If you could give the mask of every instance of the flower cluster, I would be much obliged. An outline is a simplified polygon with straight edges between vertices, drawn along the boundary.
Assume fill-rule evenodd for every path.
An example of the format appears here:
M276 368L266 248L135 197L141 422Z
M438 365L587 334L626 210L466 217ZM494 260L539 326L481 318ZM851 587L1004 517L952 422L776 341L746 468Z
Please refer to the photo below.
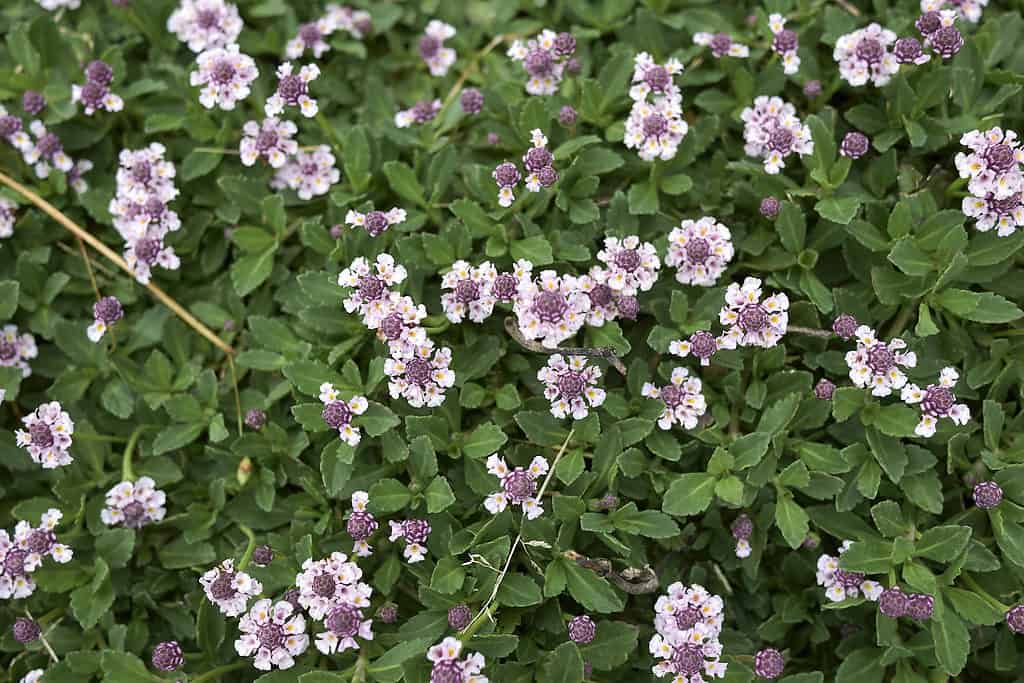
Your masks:
M396 207L386 212L374 210L364 214L354 210L348 210L344 222L354 228L362 227L370 237L376 237L386 231L393 226L399 225L406 220L407 214L404 209Z
M93 305L93 313L94 323L87 328L87 336L92 342L97 343L111 326L123 318L124 314L122 304L115 296L108 296L102 298Z
M696 428L700 417L706 412L706 402L702 392L702 383L698 377L690 377L687 368L677 367L672 372L670 383L660 388L649 382L643 385L641 394L648 398L661 400L665 406L658 420L659 427L664 430L670 430L676 423L688 430Z
M167 30L176 35L179 40L187 44L189 49L196 53L212 48L223 47L236 43L243 26L237 7L222 0L181 0L181 5L168 17Z
M988 4L989 0L920 0L920 9L922 13L932 12L941 10L945 7L950 6L957 12L959 17L969 22L976 23L980 20L983 10Z
M151 143L147 148L139 150L122 150L119 157L120 167L116 176L117 191L109 206L115 227L126 242L124 257L137 281L143 284L150 282L153 267L158 266L171 270L178 269L180 262L172 247L164 243L167 233L178 230L181 226L178 215L167 205L180 193L174 184L175 166L164 159L165 147L158 143Z
M530 95L552 95L557 93L566 72L570 70L571 59L576 49L576 40L571 34L563 32L559 34L545 28L534 38L524 43L519 40L514 41L506 55L514 60L521 63L528 76L525 88Z
M250 93L250 84L260 75L253 58L239 51L239 45L231 44L224 47L216 47L205 50L197 58L197 70L190 73L190 86L201 87L199 101L207 110L216 107L226 111L234 110L236 103L246 99Z
M872 23L866 27L840 37L836 42L833 57L839 66L840 76L852 86L862 86L870 82L877 87L885 86L899 70L900 63L890 49L897 40L896 34L890 30L884 29L877 23Z
M216 567L206 572L200 577L199 582L203 589L208 600L217 606L224 615L231 617L235 617L245 612L248 604L249 598L257 596L262 590L262 584L243 571L235 571L233 559L225 559Z
M396 292L389 292L385 298L374 302L370 306L372 313L364 320L369 329L375 330L378 338L388 344L389 351L396 354L407 353L416 347L425 346L429 341L425 330L421 325L427 313L424 305L415 303L411 297L401 295Z
M423 561L426 557L427 550L426 546L431 530L429 522L424 519L409 519L398 522L390 521L390 534L389 539L392 543L402 538L406 542L403 551L403 555L410 564Z
M642 52L636 56L631 88L628 95L635 101L625 124L624 144L630 149L637 149L639 157L647 162L657 159L669 160L675 157L680 143L688 131L688 125L682 118L682 93L673 81L673 77L684 69L677 59L671 59L664 65L656 64L648 53Z
M271 187L275 189L288 188L295 191L300 199L307 200L326 194L340 179L340 171L335 167L336 159L328 145L319 145L311 150L298 152L286 161L284 165L278 169L271 183Z
M676 279L683 284L706 287L714 286L735 254L730 229L713 217L705 216L696 221L687 219L682 221L679 227L673 228L668 237L668 253L665 260L666 265L677 268Z
M786 20L782 15L773 13L768 16L769 28L773 36L771 46L772 51L780 57L784 73L788 75L797 74L801 62L797 53L799 46L798 34L793 30L785 28Z
M443 276L441 286L442 290L450 290L442 295L441 301L446 317L453 323L460 323L466 318L476 323L481 323L491 316L497 300L492 291L498 275L497 271L491 263L486 261L475 268L465 261L459 260L452 264L451 270Z
M318 560L307 559L302 566L302 572L295 577L299 592L297 602L307 610L314 620L323 620L326 630L316 635L316 647L323 654L332 654L360 648L355 636L368 640L373 640L372 620L364 620L362 610L369 607L373 589L361 580L363 571L343 553L335 552L328 557Z
M257 160L262 159L273 168L278 169L284 166L288 159L298 153L298 143L293 139L297 131L297 127L293 122L269 116L261 122L251 120L245 123L242 129L243 135L239 147L241 163L246 166L253 166Z
M17 205L4 197L0 197L0 239L5 238L10 238L13 234L13 230L16 219L16 211Z
M796 115L795 107L778 97L757 96L752 106L744 109L741 115L744 125L745 153L752 157L763 159L765 171L770 174L777 174L785 165L784 159L791 154L803 156L813 153L814 144L809 128Z
M851 572L839 568L839 558L823 553L818 559L816 576L818 585L822 586L826 589L825 595L832 602L840 602L848 598L853 598L863 595L867 600L877 601L882 592L882 587L878 582L865 578L864 574L857 572ZM843 554L853 543L847 540L839 547L839 555Z
M719 596L711 594L703 587L695 584L687 586L677 581L669 586L665 595L659 596L655 604L654 626L657 632L649 642L649 652L660 661L652 669L656 677L672 676L674 681L685 681L691 683L704 680L703 676L723 679L728 665L720 660L723 648L718 639L724 622L724 602Z
M32 460L47 470L72 464L73 460L69 452L72 442L72 435L74 431L74 423L58 401L41 404L33 412L21 418L25 429L15 431L17 445L26 449Z
M264 110L267 117L277 117L288 107L297 107L302 115L307 118L316 116L318 109L317 101L309 96L309 84L320 75L320 69L314 64L303 65L295 74L291 62L285 62L278 67L276 74L279 82L276 91L265 101Z
M322 417L327 426L337 431L342 441L353 447L361 441L361 434L359 428L352 425L353 418L364 413L368 407L368 400L362 396L355 396L347 401L341 399L338 391L329 383L325 383L320 386L319 400L323 403Z
M369 495L363 491L356 491L351 496L352 510L346 525L346 530L354 542L353 553L361 557L366 557L372 555L372 549L367 540L375 533L379 526L374 516L368 511Z
M74 161L64 150L62 141L39 120L33 120L28 126L34 140L21 130L21 121L15 117L3 115L0 108L0 133L17 149L22 152L24 162L32 166L38 178L47 179L54 168L67 174L67 181L77 194L82 194L88 187L81 176L93 168L91 161L86 160Z
M101 512L101 519L107 526L122 526L129 529L139 529L148 524L161 521L166 515L165 505L166 497L164 492L156 489L154 479L144 476L135 481L122 481L106 493L106 506Z
M634 296L641 291L649 291L656 281L661 262L653 245L649 243L641 243L638 236L632 235L624 238L608 237L604 238L604 248L597 253L597 258L606 264L606 272L603 283L610 287L616 294Z
M928 47L943 59L949 59L957 54L964 44L964 40L962 35L955 25L957 14L954 10L943 10L939 11L925 11L914 24L924 39L924 45Z
M444 77L456 60L457 55L455 50L444 45L446 40L456 35L455 27L434 18L429 22L419 43L419 52L421 57L426 64L432 76L439 77Z
M0 529L0 599L22 599L31 596L37 586L30 576L42 565L45 558L49 557L61 564L69 562L73 556L72 550L67 546L58 542L54 529L63 516L59 510L51 508L41 515L39 527L34 527L25 521L18 521L12 538L6 530Z
M1012 235L1019 227L1024 226L1024 175L1021 171L1021 165L1024 161L1024 149L1020 145L1016 132L995 127L986 131L973 130L963 135L959 142L970 149L970 153L958 153L954 159L961 178L968 179L968 189L972 195L963 199L962 210L965 215L976 219L975 228L984 232L996 227L999 237Z
M294 658L307 650L309 641L306 631L305 620L301 613L295 614L295 608L291 603L282 600L275 604L269 598L256 601L248 613L242 616L238 625L240 636L235 642L236 652L242 657L254 656L253 666L257 669L267 671L275 667L284 670L294 666Z
M485 498L484 507L493 514L497 514L505 510L509 505L520 506L527 519L534 519L542 515L544 510L538 495L538 480L549 471L549 462L541 456L534 457L528 468L518 467L510 469L505 460L495 453L488 457L486 463L488 472L499 479L501 489Z
M775 346L787 331L789 301L786 293L777 293L762 300L761 279L747 277L742 284L730 283L725 296L725 304L719 314L720 323L730 329L717 340L719 348L734 349L740 346L753 346L768 348Z
M731 533L736 542L735 553L737 557L742 559L748 557L751 553L751 546L749 540L753 532L753 523L748 515L742 514L734 520L730 528Z
M436 348L432 341L427 340L423 345L400 348L392 347L390 356L385 362L384 372L389 378L389 392L392 398L403 397L412 407L438 407L444 402L446 390L454 385L456 375L449 367L451 363L451 351L448 347Z
M862 388L871 388L872 395L882 397L889 396L893 391L903 388L908 380L899 367L914 368L917 362L916 354L912 351L903 351L908 345L901 339L893 339L887 344L877 339L875 331L866 325L861 325L856 329L857 349L847 353L845 359L850 371L849 376L855 385Z
M430 122L435 118L442 108L442 102L438 99L432 100L423 100L418 102L410 108L405 110L400 110L395 116L394 122L396 127L401 128L406 128L414 124L419 125Z
M297 35L286 44L286 56L290 59L299 59L307 50L312 52L315 58L319 58L331 48L325 39L336 31L343 30L356 39L360 39L371 30L371 17L366 11L353 9L347 6L329 5L325 15L318 20L300 25Z
M558 174L553 165L553 156L547 148L548 140L540 129L533 129L531 133L532 147L523 155L522 160L526 173L525 184L528 191L539 192L542 187L550 187L557 182ZM514 189L522 178L519 170L512 162L503 162L494 169L492 176L499 189L498 196L500 207L510 207L515 200Z
M0 331L0 367L15 367L19 369L23 377L31 377L32 371L28 361L37 357L38 351L34 336L29 333L19 333L18 327L12 324L6 324Z
M578 356L563 357L560 353L549 357L547 365L538 371L537 379L545 384L544 396L551 402L550 413L560 419L570 416L575 420L584 419L589 413L589 408L596 408L603 404L606 397L605 391L596 386L601 376L601 370L593 365L588 365L586 357Z
M921 419L915 430L916 435L926 438L934 436L939 418L948 418L956 425L965 425L970 420L970 409L964 404L958 404L953 390L960 375L953 367L946 367L941 370L938 384L930 384L923 390L915 384L906 384L902 387L901 398L907 404L920 404Z
M599 327L620 317L635 320L639 312L639 303L636 296L617 293L607 284L608 271L597 266L593 266L588 274L580 276L577 281L579 290L587 294L590 301L590 308L586 315L586 324L593 327Z
M543 270L537 278L522 283L513 307L520 333L528 340L539 339L545 348L556 348L559 343L573 336L583 325L591 305L591 298L580 288L578 279L571 275L558 275L554 270Z
M749 46L734 42L729 34L722 32L715 33L701 32L696 32L693 37L693 42L698 45L710 47L714 58L721 58L727 56L741 58L749 57Z
M882 591L878 598L878 610L885 616L891 618L909 617L917 621L922 621L930 619L934 610L934 599L931 595L916 593L905 593L897 586L893 586Z
M71 98L73 103L81 103L85 114L89 116L101 109L111 112L117 112L122 110L124 105L123 99L109 90L113 79L113 70L107 63L100 60L96 60L89 63L85 68L86 82L82 85L73 84L71 88Z
M685 357L692 355L699 360L701 365L705 366L710 365L710 359L718 350L718 340L709 332L705 330L698 330L690 335L688 339L675 340L670 343L669 352L680 357Z
M430 679L431 683L488 683L488 678L479 674L485 666L485 659L480 653L469 654L464 660L460 658L463 644L459 639L452 637L447 637L439 644L432 646L427 653L427 658L432 664Z

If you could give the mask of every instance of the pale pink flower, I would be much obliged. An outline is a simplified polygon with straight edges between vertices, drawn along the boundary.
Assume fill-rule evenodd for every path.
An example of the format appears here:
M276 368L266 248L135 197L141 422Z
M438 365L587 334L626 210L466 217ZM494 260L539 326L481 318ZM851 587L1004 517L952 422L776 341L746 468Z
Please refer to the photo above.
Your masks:
M247 98L251 91L249 86L259 75L255 62L251 57L239 51L239 45L232 44L225 47L212 48L204 51L197 57L197 70L190 73L190 86L201 86L199 101L207 109L218 107L222 110L232 111L238 102Z
M873 22L866 27L842 36L837 40L833 53L833 58L839 65L840 76L852 86L862 86L870 82L877 87L885 86L899 70L900 64L890 49L897 39L897 34Z
M538 480L549 471L549 462L541 456L535 456L527 469L521 467L510 469L503 458L493 453L486 461L488 472L500 480L501 489L485 498L484 507L493 514L497 514L506 509L509 505L520 506L527 519L535 519L543 514L544 509L537 495L538 487Z
M1020 195L1024 188L1024 176L1021 172L1020 164L1024 162L1024 150L1021 146L1015 131L995 127L986 131L973 130L963 135L960 142L971 150L970 154L958 153L955 157L955 163L961 178L969 178L968 189L976 197L985 197L992 195L997 201Z
M750 156L763 159L765 171L770 174L777 174L785 165L784 159L791 154L803 156L813 153L814 144L809 127L796 116L795 108L778 97L758 96L751 107L745 108L741 114L744 123L745 153Z
M878 340L874 330L864 324L856 329L857 349L846 353L845 360L850 370L849 375L855 385L862 388L871 388L872 395L881 397L888 396L895 390L903 388L907 382L907 378L900 369L900 366L911 368L916 366L917 356L913 351L902 352L908 345L901 339L894 339L887 344Z
M730 284L725 295L725 306L721 309L719 319L721 324L730 328L718 340L718 344L721 348L734 349L738 346L754 346L769 348L775 346L787 331L789 301L786 293L777 293L761 301L762 292L760 279L747 277L741 285L734 283Z
M271 117L278 116L288 107L297 107L303 116L309 118L316 116L318 109L317 102L309 94L309 84L319 76L320 71L316 64L309 64L301 67L298 74L294 74L291 62L285 62L277 68L278 85L277 89L273 95L267 99L264 108L266 116Z
M485 666L485 658L479 653L468 654L465 660L460 659L463 644L459 639L452 637L446 637L440 644L432 646L427 653L428 660L432 662L431 681L450 683L488 683L488 678L479 674Z
M180 5L170 16L167 22L167 29L188 45L189 49L196 53L212 48L225 47L230 44L236 43L243 26L237 7L222 0L181 0Z
M58 401L42 404L21 419L25 429L15 431L17 445L27 451L32 460L44 469L52 469L69 465L74 461L69 451L72 444L72 436L74 432L74 423Z
M442 277L441 290L452 290L443 294L441 298L442 307L448 319L454 323L460 323L467 317L474 323L483 323L492 313L496 300L491 290L498 273L491 263L486 261L475 267L462 260L454 262L451 270Z
M291 603L283 600L275 604L269 599L263 599L256 602L248 613L241 617L238 626L240 636L235 642L235 648L238 654L243 657L254 656L253 666L257 669L267 671L276 668L283 670L293 667L295 663L294 658L302 654L308 647L309 639L305 632L306 628L305 620L301 613L295 614L295 608Z
M970 411L967 405L956 402L956 397L952 390L959 378L959 373L953 367L946 367L941 370L938 384L929 385L923 390L915 384L907 384L902 388L901 399L908 404L920 404L922 416L914 434L926 438L934 436L939 418L949 418L955 424L964 426L970 419Z
M340 181L340 172L335 166L336 160L328 145L321 145L310 151L299 151L284 164L276 173L270 187L277 189L288 188L295 191L300 199L307 200L326 194L332 186Z
M713 286L725 271L728 264L734 256L734 250L729 229L713 217L705 216L697 220L683 220L679 226L671 231L668 238L668 254L665 260L666 265L677 268L676 280L683 284L707 287Z
M404 267L396 263L393 257L388 254L379 254L372 263L363 257L357 257L350 265L339 274L337 282L342 287L352 290L350 294L343 302L345 309L350 313L358 310L365 320L369 312L371 303L385 300L392 294L391 287L396 286L406 279L408 273ZM378 314L383 318L384 311L382 307Z
M456 375L449 367L451 363L451 348L436 348L429 339L425 345L403 349L391 349L391 355L385 362L384 372L389 378L389 392L393 400L402 397L413 407L438 407L445 401L446 390L454 385Z
M604 248L597 253L597 258L606 264L607 277L605 283L618 294L635 295L639 292L650 290L656 281L661 264L654 246L648 242L641 243L638 236L631 235L624 238L608 237L604 238Z
M268 117L261 122L250 120L243 127L243 136L240 143L240 158L244 166L252 166L261 158L273 168L277 169L283 167L289 158L297 153L299 148L297 142L293 139L297 132L297 127L293 122L272 117Z
M587 365L587 358L582 356L563 357L560 353L549 357L547 365L541 368L537 374L537 379L545 384L545 396L551 403L550 410L553 416L560 419L570 416L575 420L584 419L589 413L589 408L596 408L603 404L606 397L605 391L597 386L602 373L596 365Z
M234 567L234 559L225 559L216 567L203 574L199 580L208 600L217 606L224 615L231 617L235 617L245 612L250 597L256 597L262 590L262 584L244 572L236 571Z
M455 50L444 46L444 42L455 35L456 31L454 27L437 19L432 19L428 24L419 44L419 50L421 57L426 64L432 76L439 77L444 77L456 60L457 55Z
M877 582L866 578L862 573L843 570L839 568L839 558L823 553L818 559L816 576L818 585L822 586L826 589L825 596L832 602L841 602L848 598L855 598L861 595L869 601L877 601L883 590L882 586ZM843 554L853 543L847 539L839 548L839 555Z
M527 339L539 339L545 348L555 348L561 342L573 336L583 325L590 307L590 297L579 288L578 278L570 275L559 276L554 270L543 270L535 280L523 283L514 307L520 333Z
M659 427L664 430L669 430L677 423L685 429L691 430L696 428L700 418L706 411L706 402L702 392L702 384L699 378L689 376L689 371L682 367L673 368L670 384L660 388L650 382L644 383L641 394L648 398L661 400L665 406L658 420Z

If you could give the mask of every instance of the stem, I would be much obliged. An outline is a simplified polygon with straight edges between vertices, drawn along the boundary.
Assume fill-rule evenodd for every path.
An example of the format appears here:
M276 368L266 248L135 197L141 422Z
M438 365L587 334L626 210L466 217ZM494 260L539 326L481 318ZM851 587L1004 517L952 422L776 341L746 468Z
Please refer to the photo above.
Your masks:
M367 661L366 654L364 649L360 649L360 653L352 673L352 678L350 679L352 683L365 683L367 671Z
M962 573L961 578L964 583L983 599L994 607L998 608L1004 614L1010 610L1010 607L1004 604L995 598L981 587L971 575Z
M887 337L891 339L902 333L912 314L916 305L914 302L906 302L903 306L893 323L889 329Z
M106 245L89 232L77 224L47 201L33 191L14 180L0 171L0 182L20 194L76 236L130 275L131 271L126 262ZM169 308L187 324L226 354L234 354L234 349L227 344L155 284L150 283L145 286L158 300Z
M206 683L218 680L222 675L246 667L249 661L243 660L218 667L210 671L191 679L191 683Z
M148 427L147 425L140 425L131 434L123 453L122 460L122 481L135 481L136 478L132 466L132 458L133 452L141 435Z
M233 356L228 355L227 358L232 380L237 419L237 424L239 436L243 435L243 420L240 402L240 397L236 371Z
M39 639L42 645L54 663L58 663L59 659L53 649L48 642L44 633L40 632ZM24 611L27 617L35 621L27 607ZM56 627L57 623L55 623L51 629Z
M247 536L248 540L247 546L245 551L237 566L237 571L241 572L245 569L251 560L254 551L256 546L256 538L254 532L247 526L243 524L238 524L238 528Z
M559 354L605 358L622 376L627 376L627 369L620 359L615 349L608 347L559 347L550 349L537 342L525 339L520 332L514 321L510 316L505 319L505 331L521 346L526 349L534 352L548 355Z
M441 121L442 117L441 114L445 111L461 89L467 79L479 66L479 62L504 41L516 36L499 34L492 39L485 47L475 54L467 67L463 71L443 102L442 108L435 120Z
M805 327L789 325L786 331L827 339L833 337L834 333L831 331Z

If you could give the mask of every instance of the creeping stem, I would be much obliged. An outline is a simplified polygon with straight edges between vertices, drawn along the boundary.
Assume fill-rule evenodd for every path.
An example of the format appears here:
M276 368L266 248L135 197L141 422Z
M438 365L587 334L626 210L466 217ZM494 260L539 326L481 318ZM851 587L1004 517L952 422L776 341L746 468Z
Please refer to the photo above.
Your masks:
M557 354L597 357L604 358L623 376L627 376L627 369L620 359L617 352L612 347L561 347L549 349L538 342L525 339L519 330L515 322L510 316L505 319L505 331L522 347L533 352L550 355Z
M251 560L254 551L256 546L256 538L254 533L251 528L243 524L238 524L238 528L245 534L248 540L246 548L242 557L238 563L237 567L237 571L241 572L245 569Z

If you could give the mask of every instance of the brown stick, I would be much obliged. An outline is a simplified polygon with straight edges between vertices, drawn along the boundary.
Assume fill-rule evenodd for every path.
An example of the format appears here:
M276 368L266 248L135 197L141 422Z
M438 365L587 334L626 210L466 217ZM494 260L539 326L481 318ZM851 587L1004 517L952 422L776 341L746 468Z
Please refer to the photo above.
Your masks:
M58 209L34 192L0 171L0 181L23 196L77 237L130 275L131 271L124 259L86 230L74 222ZM160 301L169 308L187 324L225 353L233 355L234 349L220 338L161 289L150 282L144 286Z
M627 369L620 359L615 349L608 347L567 347L547 348L538 342L525 339L522 335L512 317L506 317L505 322L505 330L521 347L534 352L548 355L561 354L569 356L584 356L605 358L622 376L627 376Z
M652 593L657 592L659 585L657 575L649 565L642 568L627 567L620 572L614 569L610 561L604 558L589 558L569 549L564 553L567 558L575 562L580 566L595 572L599 576L606 578L624 592L635 595Z

